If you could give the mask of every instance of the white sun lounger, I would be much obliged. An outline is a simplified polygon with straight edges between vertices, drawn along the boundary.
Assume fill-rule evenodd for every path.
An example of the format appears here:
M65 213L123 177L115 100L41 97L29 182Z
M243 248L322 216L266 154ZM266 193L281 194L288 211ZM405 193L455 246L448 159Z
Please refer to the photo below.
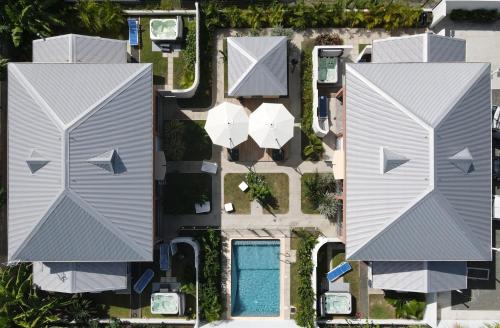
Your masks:
M195 210L196 214L199 214L206 213L210 212L211 208L210 203L209 201L204 201L206 202L199 204L201 203L195 203Z

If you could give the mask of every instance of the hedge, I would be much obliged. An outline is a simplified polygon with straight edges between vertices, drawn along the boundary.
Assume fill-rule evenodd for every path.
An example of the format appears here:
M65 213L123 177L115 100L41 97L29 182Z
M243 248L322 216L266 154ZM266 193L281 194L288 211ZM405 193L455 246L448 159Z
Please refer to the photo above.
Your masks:
M297 230L295 233L299 239L297 254L298 280L298 284L297 288L298 292L298 297L297 310L295 318L297 325L304 327L311 328L315 326L316 314L314 309L315 295L313 288L311 279L314 267L314 264L312 258L312 252L317 242L316 236L311 233L304 230Z
M476 23L491 23L495 21L500 18L496 9L491 10L483 9L469 10L457 9L453 9L450 14L450 19L456 21L468 21Z
M200 300L200 319L210 322L220 320L222 311L221 299L221 236L219 231L208 229L203 235L201 239L201 244L202 248L201 253L202 258L201 273Z

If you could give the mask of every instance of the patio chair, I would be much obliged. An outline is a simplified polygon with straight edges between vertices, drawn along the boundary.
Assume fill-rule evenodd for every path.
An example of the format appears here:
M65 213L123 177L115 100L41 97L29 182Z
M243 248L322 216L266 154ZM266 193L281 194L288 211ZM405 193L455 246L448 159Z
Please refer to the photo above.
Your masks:
M327 273L327 277L328 281L333 282L341 277L346 273L352 270L352 269L351 265L347 262L345 261L340 264Z
M240 160L239 159L239 150L238 148L234 148L232 149L227 149L227 157L228 161L232 162Z
M129 42L131 46L138 46L139 44L139 20L134 18L130 18L126 21L128 21L129 33Z
M206 213L210 212L211 208L210 203L209 201L206 201L202 203L195 203L194 208L195 206L195 213L198 214Z
M205 161L202 162L201 171L204 172L216 175L217 174L218 166L218 164L216 163Z
M285 155L283 149L273 149L272 152L271 156L274 162L275 161L283 161L285 159Z

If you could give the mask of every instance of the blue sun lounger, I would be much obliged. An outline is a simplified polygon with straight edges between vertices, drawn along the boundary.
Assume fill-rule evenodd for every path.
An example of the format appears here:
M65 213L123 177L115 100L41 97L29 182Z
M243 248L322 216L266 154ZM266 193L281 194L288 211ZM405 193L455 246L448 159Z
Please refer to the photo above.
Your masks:
M164 243L160 245L160 270L165 271L166 271L170 270L171 254L171 248L169 243Z
M352 270L352 268L350 264L349 263L344 261L340 264L327 273L327 277L328 281L333 282L344 275L346 273Z
M129 20L128 18L129 34L129 41L131 46L138 46L139 44L139 23L138 19L136 19L130 18Z
M318 110L318 116L320 119L324 119L328 118L328 98L325 96L321 96L319 97Z
M141 276L134 285L133 287L134 291L138 294L141 294L150 282L154 276L154 271L151 269L147 269Z

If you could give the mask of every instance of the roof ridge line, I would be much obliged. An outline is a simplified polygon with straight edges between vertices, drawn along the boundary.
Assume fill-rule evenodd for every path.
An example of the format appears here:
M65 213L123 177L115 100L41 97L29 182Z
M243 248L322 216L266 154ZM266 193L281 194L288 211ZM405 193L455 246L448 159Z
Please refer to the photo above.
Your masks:
M471 235L470 231L462 229L463 226L468 227L470 226L466 223L461 214L459 214L451 204L444 194L438 189L436 188L435 192L438 197L442 198L443 199L439 202L442 204L447 207L449 211L453 213L454 218L460 220L460 221L457 225L463 232L466 237L467 237L469 242L472 246L478 253L478 254L482 254L480 250L476 248L476 244L472 241L475 236ZM456 220L452 221L456 223Z
M65 129L65 125L63 122L47 103L34 87L26 78L22 72L18 69L17 64L11 63L13 64L9 64L11 71L16 77L18 79L22 81L21 85L27 92L36 104L40 106L42 110L60 131L62 133Z
M51 204L41 219L37 223L30 232L27 236L17 248L15 252L10 256L9 263L12 258L18 257L18 255L41 227L48 219L50 215L55 209L59 205L66 194L66 190L64 188L57 196ZM42 262L44 261L39 261Z
M86 110L76 117L71 121L67 123L66 127L66 131L69 133L77 127L95 113L115 98L129 87L133 83L145 74L146 70L150 68L152 64L137 64L140 65L145 65L120 84L87 108Z
M112 233L117 237L123 242L128 245L133 244L137 248L141 248L137 243L122 231L118 229L112 224L110 224L109 220L96 209L91 206L80 196L75 192L68 188L66 191L69 198L72 200L91 216L108 229L108 231ZM143 250L139 251L132 247L129 247L139 255L145 258L149 257L141 251Z
M257 65L259 61L247 52L240 46L235 42L228 38L228 43L231 43L232 46L240 52L243 56L247 58L251 61L251 65L249 67L239 78L234 84L232 88L228 90L228 94L232 93L240 87L242 82L246 80L250 72L254 70Z
M386 231L394 224L398 222L402 219L404 214L407 212L426 198L430 196L435 189L431 187L425 189L423 193L418 196L416 201L412 202L405 207L396 214L394 219L388 223L384 225L381 229L365 242L358 247L349 257L350 258L354 256L362 249L370 243L375 240L379 238L382 233Z
M346 70L353 74L353 75L360 80L370 88L392 104L399 110L424 128L431 134L433 127L423 120L420 117L409 110L399 102L376 85L370 80L361 73L355 69L352 65L347 65Z
M474 85L477 84L481 76L486 70L490 65L487 64L475 74L461 90L460 95L455 101L451 103L446 110L444 110L440 116L438 116L437 124L435 125L434 129L437 130L445 120L448 115L452 113L454 108L461 102L465 99L467 95ZM475 64L473 63L467 63L470 64Z

